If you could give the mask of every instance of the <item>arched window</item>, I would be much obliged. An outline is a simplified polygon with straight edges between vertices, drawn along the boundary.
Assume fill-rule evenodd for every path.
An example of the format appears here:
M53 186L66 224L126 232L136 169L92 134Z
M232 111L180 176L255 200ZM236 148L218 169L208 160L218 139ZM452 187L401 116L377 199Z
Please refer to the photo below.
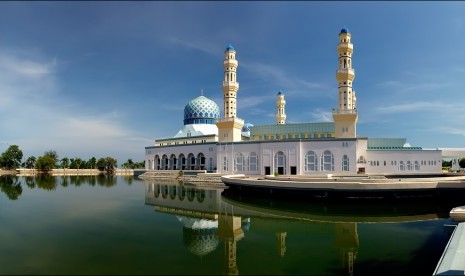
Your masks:
M412 165L411 161L407 161L406 165L407 163L407 169L405 170L409 171L412 171Z
M244 157L242 153L239 152L235 154L234 163L234 171L244 171L245 168L244 163Z
M170 157L169 164L169 169L172 170L176 170L177 166L176 167L176 162L177 160L175 155L173 153Z
M306 153L305 160L305 171L318 171L318 159L316 153L313 151L309 151Z
M249 156L249 171L258 171L258 156L255 152L251 152Z
M415 171L419 171L420 169L420 163L417 161L415 161L414 164L414 169Z
M186 169L190 170L194 170L195 168L195 164L196 164L195 160L196 160L195 156L191 153L190 153L187 158L187 165Z
M279 151L275 154L274 161L274 172L276 172L281 175L287 174L286 173L286 158L285 154L281 151Z
M155 162L154 166L156 170L160 170L160 157L157 155L155 155L154 160L154 164Z
M325 150L321 157L321 171L334 171L334 157L330 150Z
M200 153L197 155L196 166L197 164L196 168L200 170L205 170L205 167L206 159L203 153Z
M401 171L405 171L405 166L403 161L399 161L399 170Z
M180 154L178 160L178 167L179 169L184 170L186 169L186 159L184 155L185 154Z
M228 160L226 156L224 156L223 159L222 167L224 172L228 171Z
M162 160L162 170L168 170L168 159L167 155L163 155Z
M344 155L342 159L342 171L349 171L349 159L347 155Z

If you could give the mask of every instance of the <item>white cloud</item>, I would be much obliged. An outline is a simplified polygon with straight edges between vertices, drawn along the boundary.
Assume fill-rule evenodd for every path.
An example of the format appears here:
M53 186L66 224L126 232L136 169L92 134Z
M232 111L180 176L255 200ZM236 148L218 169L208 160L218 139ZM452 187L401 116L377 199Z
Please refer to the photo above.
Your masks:
M277 87L278 90L281 89L287 94L299 93L300 96L302 91L320 89L326 89L326 85L316 82L312 82L295 77L291 76L279 67L268 64L249 62L241 62L241 65L253 75L258 77L267 82L273 83L273 85Z
M237 105L239 110L245 109L249 109L256 106L268 101L272 104L274 104L274 100L272 97L268 96L243 96L238 99L238 101Z
M319 122L333 122L332 113L333 112L323 111L318 109L316 110L310 114L314 120L314 121Z
M176 37L171 37L166 40L174 44L180 45L187 48L192 49L206 53L213 56L219 56L221 53L220 48L216 45L207 41L198 41L194 40L188 41L182 40Z
M421 101L417 102L408 103L400 104L396 104L380 107L376 109L380 113L400 113L411 112L424 111L447 112L452 112L459 111L461 107L456 104L452 104L436 102L430 102Z
M88 158L92 156L113 156L121 162L129 158L136 160L142 160L144 156L144 147L153 143L151 139L143 137L146 135L133 131L123 120L118 111L109 110L89 113L88 108L70 101L60 89L57 73L57 59L54 58L47 62L41 62L42 57L30 55L26 58L13 54L8 55L2 54L0 58L0 118L0 140L8 142L0 145L0 150L3 151L7 144L18 144L23 151L25 157L32 155L41 155L44 151L52 149L57 151L60 156Z

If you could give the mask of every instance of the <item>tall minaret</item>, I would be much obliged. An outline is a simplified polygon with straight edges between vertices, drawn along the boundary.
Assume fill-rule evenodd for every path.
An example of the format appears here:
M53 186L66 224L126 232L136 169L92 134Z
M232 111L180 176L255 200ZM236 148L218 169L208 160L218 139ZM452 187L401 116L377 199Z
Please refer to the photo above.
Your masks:
M351 35L347 28L343 28L338 36L340 41L337 48L339 63L339 67L336 73L336 78L338 82L338 105L337 109L333 109L333 117L335 124L335 134L336 138L356 138L356 125L358 118L356 106L356 95L352 88L352 83L354 79L355 75L352 65L353 44L351 42Z
M236 95L239 88L239 84L236 79L236 75L238 64L238 62L235 57L236 52L234 48L231 44L225 49L224 70L224 78L222 88L224 96L224 118L232 117L236 117Z
M222 85L224 100L224 118L216 119L216 124L218 128L218 142L232 142L241 141L242 137L241 133L244 122L242 119L237 118L236 113L236 95L239 88L239 84L236 78L238 63L235 57L236 52L231 44L225 49L224 68L224 77Z
M277 109L276 118L276 123L279 124L285 124L286 117L285 110L285 106L286 102L285 101L283 92L280 90L277 95L276 105Z

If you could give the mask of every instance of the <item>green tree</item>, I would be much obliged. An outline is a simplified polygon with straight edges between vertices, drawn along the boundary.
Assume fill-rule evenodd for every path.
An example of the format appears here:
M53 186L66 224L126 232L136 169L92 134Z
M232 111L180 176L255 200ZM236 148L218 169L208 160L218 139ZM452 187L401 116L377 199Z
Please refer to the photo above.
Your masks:
M55 166L55 161L51 156L47 155L43 155L38 158L36 162L36 169L42 170L44 171L48 171L52 170Z
M48 156L52 158L54 161L54 168L59 160L59 157L56 151L54 150L49 150L44 153L44 156Z
M95 169L96 167L97 161L95 157L90 158L87 162L88 168L91 169Z
M105 158L99 158L97 162L96 163L96 167L99 169L97 170L104 171L106 167L106 165Z
M97 168L101 171L103 171L105 170L109 172L112 171L114 171L115 168L117 168L117 160L111 157L108 157L104 158L99 158L96 164Z
M81 168L83 164L83 160L82 159L77 157L78 158L73 158L69 160L71 160L70 164L70 168L73 169L79 169Z
M106 170L109 171L113 171L116 167L117 169L117 160L111 157L107 157L105 158L105 162Z
M69 158L65 157L61 159L61 167L67 169L65 168L69 168L69 164L70 162Z
M123 168L128 169L133 169L135 168L135 164L132 159L128 159L127 162L123 163L122 166Z
M16 168L20 167L23 154L22 150L16 145L11 145L6 151L1 154L0 159L0 167L7 169L16 169Z
M465 168L465 158L461 158L459 161L459 165L461 168Z
M36 160L37 160L35 156L30 156L30 158L29 156L25 162L25 167L29 169L31 169L35 168Z
M139 169L144 169L145 167L145 160L141 162L136 162L134 166L134 168Z

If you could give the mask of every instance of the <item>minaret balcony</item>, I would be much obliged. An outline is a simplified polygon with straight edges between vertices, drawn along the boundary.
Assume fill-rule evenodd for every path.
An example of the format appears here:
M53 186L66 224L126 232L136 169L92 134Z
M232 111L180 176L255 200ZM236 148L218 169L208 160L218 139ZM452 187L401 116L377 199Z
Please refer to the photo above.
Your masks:
M237 67L238 65L238 61L234 59L225 59L224 62L224 66L229 67Z
M225 87L235 87L239 88L239 84L238 82L224 81L223 80L222 86Z
M338 49L347 49L351 51L352 53L353 51L353 45L354 44L350 43L345 42L347 43L342 43L338 44Z
M332 112L334 114L357 114L357 109L349 109L343 110L333 109Z
M230 122L234 121L239 122L245 123L243 122L245 121L237 117L225 117L223 118L217 118L215 119L215 123Z
M354 75L355 73L354 69L345 68L341 68L337 70L337 74L349 74Z

